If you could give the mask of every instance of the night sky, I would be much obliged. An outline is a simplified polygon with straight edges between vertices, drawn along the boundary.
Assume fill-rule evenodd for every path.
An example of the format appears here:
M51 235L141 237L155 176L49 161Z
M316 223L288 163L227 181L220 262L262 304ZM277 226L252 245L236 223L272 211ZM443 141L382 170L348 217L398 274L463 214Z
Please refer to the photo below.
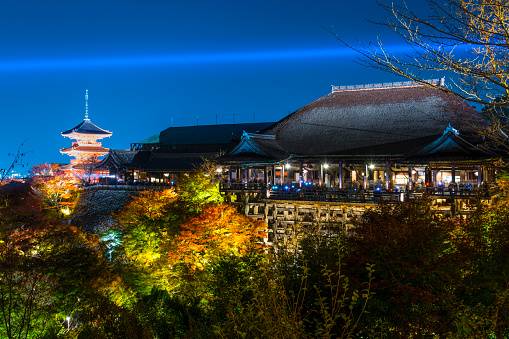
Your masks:
M182 126L231 123L276 121L304 105L329 93L332 85L347 85L405 80L392 75L355 64L356 54L341 45L327 29L333 28L348 41L375 41L379 34L386 44L398 48L400 42L388 31L369 23L365 19L382 20L386 14L378 7L375 0L342 1L338 0L206 1L112 1L25 1L3 1L0 7L0 102L1 120L0 169L10 163L9 152L14 152L25 139L24 151L29 152L23 161L29 166L45 162L69 163L70 158L58 151L71 145L71 139L62 137L60 133L77 125L83 120L85 111L84 90L89 89L89 113L91 121L100 127L113 132L113 136L103 140L103 146L118 149L128 149L131 142L138 142L170 126ZM17 167L15 171L22 172L26 169Z

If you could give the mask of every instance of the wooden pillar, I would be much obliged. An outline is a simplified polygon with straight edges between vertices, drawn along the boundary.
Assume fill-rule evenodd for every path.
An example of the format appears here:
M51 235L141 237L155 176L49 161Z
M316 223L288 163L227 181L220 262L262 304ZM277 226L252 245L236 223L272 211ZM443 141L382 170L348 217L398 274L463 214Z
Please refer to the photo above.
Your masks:
M264 169L264 184L266 184L267 186L268 182L268 166L265 166Z
M425 169L425 187L429 187L432 179L432 171L430 167L428 166L426 166Z
M342 189L343 187L343 161L339 161L338 179L338 185L339 189Z
M274 203L273 206L273 213L272 215L273 223L272 227L273 231L273 243L276 244L277 242L277 207L277 203Z
M456 173L455 166L452 166L451 171L451 182L454 183L455 183L455 175Z
M281 164L281 187L283 187L284 183L284 173L285 167L284 169L284 164Z
M245 214L247 217L249 214L249 194L245 194L244 200Z
M232 183L231 182L232 177L231 174L232 174L231 171L231 165L229 165L228 168L228 184Z
M276 185L276 166L274 165L272 165L272 185Z
M293 173L291 171L291 165L290 163L286 163L289 164L288 169L285 163L285 168L287 172L286 179L287 181L288 179L288 184L291 185L294 175L292 178Z
M365 161L364 164L364 176L363 185L365 191L368 187L368 180L369 170L367 161Z
M348 211L346 206L343 206L342 209L342 225L345 226L348 220L347 217L347 213Z
M303 179L303 164L301 160L299 163L299 187L302 187Z
M390 183L390 165L389 161L386 161L385 164L385 189L388 190L391 188Z
M323 164L320 164L319 180L319 186L322 186L323 184L322 185L323 181Z
M411 191L412 189L412 181L413 177L412 172L412 167L410 164L408 167L408 190Z

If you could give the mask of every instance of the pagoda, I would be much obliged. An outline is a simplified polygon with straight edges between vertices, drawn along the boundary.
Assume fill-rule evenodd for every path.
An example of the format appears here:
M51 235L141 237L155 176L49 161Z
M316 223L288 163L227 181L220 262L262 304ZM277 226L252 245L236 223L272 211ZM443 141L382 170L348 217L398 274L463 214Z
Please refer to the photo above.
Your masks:
M98 158L109 153L109 148L104 148L98 140L112 135L112 132L102 129L97 126L90 121L88 113L88 90L86 90L85 100L86 104L85 111L85 119L77 126L69 130L62 132L61 135L68 138L76 140L71 147L65 148L60 150L61 153L75 158L71 160L71 168L75 171L90 175L93 170L93 166L98 162Z

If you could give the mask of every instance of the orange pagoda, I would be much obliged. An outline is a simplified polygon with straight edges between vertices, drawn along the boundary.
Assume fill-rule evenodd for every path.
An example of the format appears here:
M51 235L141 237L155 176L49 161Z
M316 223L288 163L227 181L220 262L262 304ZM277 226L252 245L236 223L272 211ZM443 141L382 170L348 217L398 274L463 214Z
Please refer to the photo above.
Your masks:
M106 137L110 137L113 133L100 128L91 122L88 115L88 90L86 90L85 100L86 104L85 117L84 121L72 129L62 132L61 135L68 138L76 140L71 147L65 148L60 150L61 153L75 158L71 160L71 169L77 174L81 174L90 178L94 167L97 163L99 157L108 154L109 150L108 148L104 148L98 140Z

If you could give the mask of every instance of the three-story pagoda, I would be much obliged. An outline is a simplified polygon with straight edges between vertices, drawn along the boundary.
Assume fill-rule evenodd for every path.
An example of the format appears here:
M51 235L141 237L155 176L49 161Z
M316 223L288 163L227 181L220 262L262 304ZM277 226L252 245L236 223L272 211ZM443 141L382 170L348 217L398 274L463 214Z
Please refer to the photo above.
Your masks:
M65 148L60 150L61 153L75 158L71 160L71 166L73 170L84 171L91 170L93 165L97 164L99 156L100 157L109 153L109 148L104 148L98 140L111 136L112 132L102 129L91 122L88 115L88 91L87 89L85 98L86 104L85 119L75 127L61 133L62 136L76 140L71 147Z

